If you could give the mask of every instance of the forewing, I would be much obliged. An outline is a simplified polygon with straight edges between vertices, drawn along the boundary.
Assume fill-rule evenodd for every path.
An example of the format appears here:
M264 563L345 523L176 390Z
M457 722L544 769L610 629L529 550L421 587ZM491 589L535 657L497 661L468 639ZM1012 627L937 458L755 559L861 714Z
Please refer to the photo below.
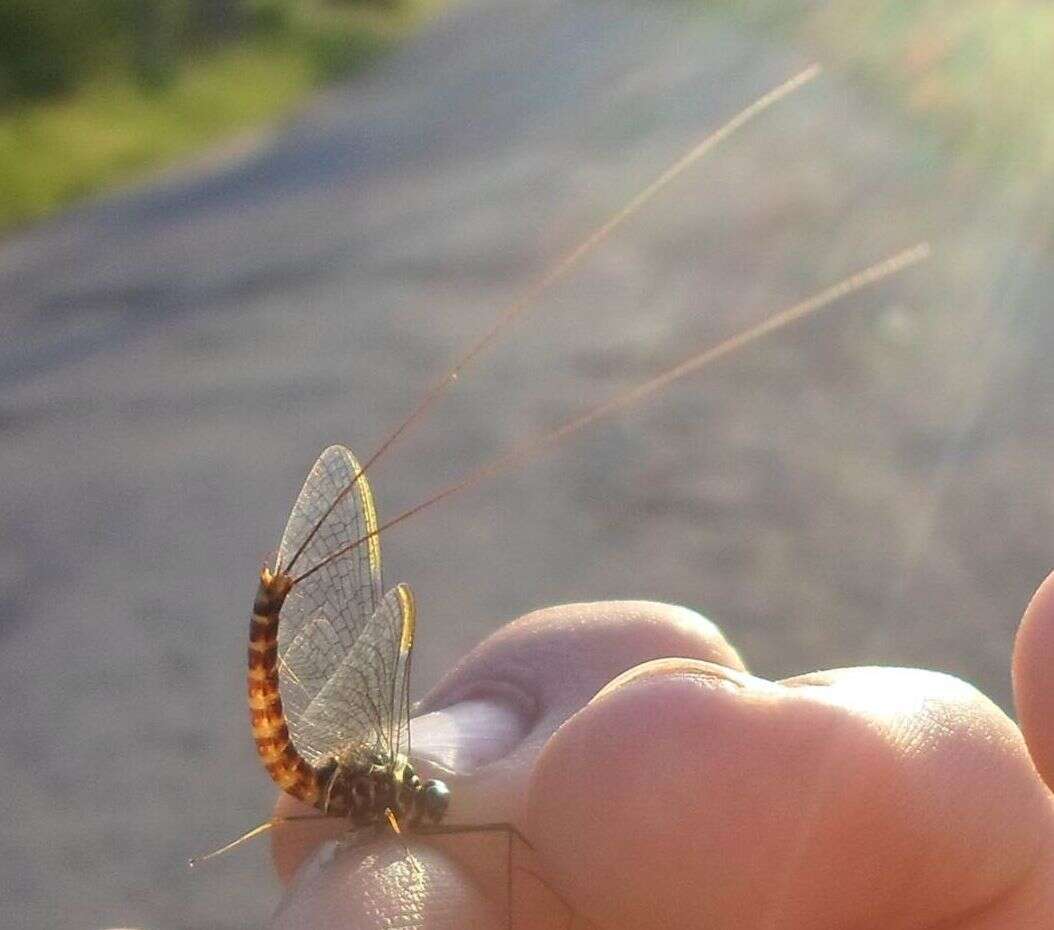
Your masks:
M398 585L386 594L340 665L295 722L299 735L297 749L312 762L331 754L342 755L349 747L375 750L386 758L407 750L408 724L409 665L415 624L415 608L412 593L407 585Z
M283 606L279 628L278 660L281 692L294 743L301 750L301 742L312 741L309 734L298 732L298 721L303 720L307 708L345 660L377 609L382 592L379 541L374 535L359 546L308 576L294 587ZM306 572L333 552L362 540L378 528L370 487L351 451L336 444L326 449L315 463L293 507L282 538L278 559L279 568L296 576Z

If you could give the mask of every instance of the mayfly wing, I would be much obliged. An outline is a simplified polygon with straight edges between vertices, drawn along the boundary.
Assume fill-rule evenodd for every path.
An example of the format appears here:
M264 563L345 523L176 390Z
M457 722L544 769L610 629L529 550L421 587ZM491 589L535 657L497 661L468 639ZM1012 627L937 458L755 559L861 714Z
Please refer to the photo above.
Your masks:
M382 582L379 541L376 535L377 520L369 484L356 459L346 447L335 445L324 450L310 472L290 514L279 549L278 566L285 571L292 562L305 567L318 565L334 552L366 536L369 540L346 557L330 562L294 587L282 607L278 641L278 663L280 688L293 743L309 763L317 763L317 734L305 733L304 712L348 656L381 603Z
M390 760L408 749L409 671L416 615L412 592L406 584L399 584L385 594L348 652L304 711L299 722L305 741L316 756L353 753L360 748Z

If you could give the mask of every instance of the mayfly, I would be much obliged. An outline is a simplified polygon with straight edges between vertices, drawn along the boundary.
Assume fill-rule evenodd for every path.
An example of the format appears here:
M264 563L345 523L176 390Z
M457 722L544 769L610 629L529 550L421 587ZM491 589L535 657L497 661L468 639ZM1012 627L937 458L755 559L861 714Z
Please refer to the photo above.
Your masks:
M380 536L390 528L451 495L536 454L597 419L638 401L721 357L923 259L929 250L918 245L857 273L810 298L693 356L642 384L499 456L465 478L380 525L367 478L368 469L414 424L469 363L485 349L548 288L567 273L657 193L752 118L816 76L820 69L814 65L770 91L702 140L571 251L512 304L432 388L414 410L362 466L341 446L326 448L312 469L289 517L275 563L262 569L250 626L248 692L253 734L260 757L271 778L287 793L327 815L346 819L351 830L441 832L516 828L505 824L442 825L450 798L445 783L420 779L411 760L409 679L417 612L410 588L403 583L385 591L381 575ZM216 855L282 822L274 818L209 856Z

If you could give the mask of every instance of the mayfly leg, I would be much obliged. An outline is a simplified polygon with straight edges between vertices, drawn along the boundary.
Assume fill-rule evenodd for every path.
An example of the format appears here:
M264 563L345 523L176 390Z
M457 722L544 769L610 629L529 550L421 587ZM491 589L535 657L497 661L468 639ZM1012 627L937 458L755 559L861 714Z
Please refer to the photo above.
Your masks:
M537 873L525 867L514 865L514 841L519 841L527 850L533 850L533 846L520 830L510 822L489 822L477 824L444 824L419 826L414 831L416 835L458 835L492 833L504 833L506 837L506 898L507 926L508 930L513 929L514 897L514 872L521 872L533 878L559 901L560 905L569 913L569 927L574 923L574 910L568 901Z
M207 861L226 853L259 836L283 824L290 823L323 820L319 815L290 815L288 816L274 817L241 835L241 836L206 854L189 858L187 862L188 867L192 869Z

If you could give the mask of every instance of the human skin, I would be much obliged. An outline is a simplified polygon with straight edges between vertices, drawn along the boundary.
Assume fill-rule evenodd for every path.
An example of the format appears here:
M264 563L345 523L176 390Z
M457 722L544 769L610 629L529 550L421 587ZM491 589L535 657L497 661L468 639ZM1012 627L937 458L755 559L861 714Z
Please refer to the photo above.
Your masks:
M384 836L363 845L333 846L346 826L332 819L285 824L274 830L273 855L278 876L288 887L273 928L505 928L586 928L769 930L800 928L911 930L1029 930L1054 926L1054 604L1054 574L1044 582L1026 611L1014 648L1013 681L1020 729L987 698L962 681L930 671L887 668L840 669L773 683L751 676L717 627L688 610L639 601L570 605L529 614L491 636L450 673L420 707L424 714L491 695L499 706L513 692L524 724L498 756L447 780L454 796L446 823L513 822L531 846L513 843L514 869L508 870L509 836L497 833L442 837ZM278 816L301 815L309 810L282 796ZM511 912L506 898L509 873L513 883Z

